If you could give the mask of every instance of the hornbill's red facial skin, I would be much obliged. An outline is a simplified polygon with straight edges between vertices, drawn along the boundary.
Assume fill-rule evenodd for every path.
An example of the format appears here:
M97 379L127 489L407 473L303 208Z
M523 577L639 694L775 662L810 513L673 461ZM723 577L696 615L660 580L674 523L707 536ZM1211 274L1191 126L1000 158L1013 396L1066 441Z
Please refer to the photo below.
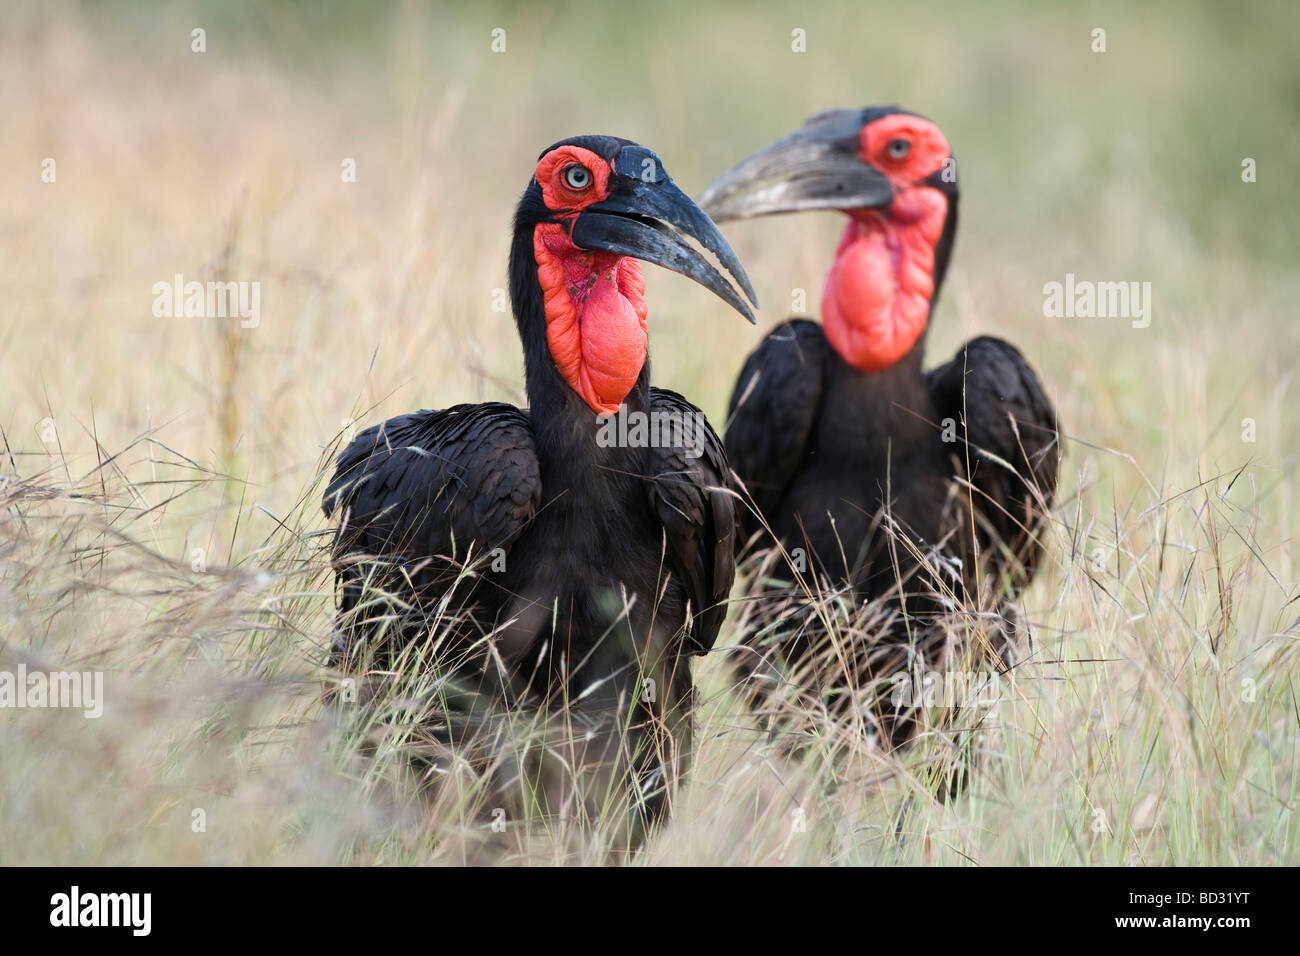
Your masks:
M888 206L845 210L850 215L822 299L823 321L828 339L848 363L866 372L881 371L903 358L916 344L925 329L935 289L935 254L949 210L949 195L927 182L952 159L945 138L932 123L909 114L891 114L863 125L859 139L861 160L880 171L889 181L893 194Z
M537 223L533 230L534 256L545 301L548 345L556 365L567 382L598 415L615 413L634 385L645 363L648 346L644 284L638 260L602 250L588 251L577 247L571 235L577 213L608 197L609 166L601 156L576 146L561 146L543 155L533 176L542 190L543 201L559 221Z
M707 189L700 201L718 221L814 209L835 209L848 218L821 300L825 336L844 360L864 372L878 372L902 360L921 341L955 230L957 190L955 167L945 136L930 120L903 111L876 108L867 110L835 110L813 116L801 129L738 165Z
M932 654L943 629L925 626L946 611L945 591L983 606L1012 598L1029 579L1041 554L1039 532L1056 484L1058 460L1056 415L1036 376L1013 346L986 336L967 342L950 363L926 373L922 366L926 328L948 264L956 228L958 192L956 170L947 141L935 124L915 114L889 107L824 112L809 119L799 130L739 163L707 188L699 202L716 221L810 210L839 211L847 220L822 296L822 324L794 318L775 329L748 359L732 395L726 442L730 462L785 548L811 551L811 569L832 585L849 584L862 601L885 597L914 620L905 631ZM789 661L809 652L811 640L805 632L761 653ZM860 666L859 679L885 676L904 656L886 654ZM881 729L896 741L910 733L910 722L884 716ZM890 544L889 525L910 541Z
M597 777L587 794L628 793L644 817L659 815L689 743L691 687L688 658L715 643L734 573L734 503L721 442L685 398L649 385L644 288L638 260L662 265L707 286L752 321L742 296L686 239L712 251L751 300L752 290L740 264L714 224L673 184L652 152L626 140L584 135L544 150L516 210L509 266L511 302L524 349L528 409L492 402L400 416L364 432L343 451L325 497L325 512L340 519L333 550L341 608L341 636L331 659L338 667L391 669L410 644L433 654L432 662L458 689L457 703L430 734L444 743L461 744L490 709L524 702L579 728L577 743L555 748ZM601 418L620 407L670 423L658 432L693 442L611 446L598 440Z
M754 296L745 274L716 230L664 174L656 155L631 143L619 150L615 165L595 152L575 144L561 144L543 153L533 177L551 218L534 225L533 250L544 298L548 345L556 365L567 383L599 416L615 413L635 384L647 359L646 306L638 256L690 275L705 284L753 321L747 305L714 269L682 244L674 247L665 255L656 254L663 238L639 221L620 218L620 214L640 214L639 203L647 203L644 212L681 218L670 223L692 229L704 245L722 257L748 295Z

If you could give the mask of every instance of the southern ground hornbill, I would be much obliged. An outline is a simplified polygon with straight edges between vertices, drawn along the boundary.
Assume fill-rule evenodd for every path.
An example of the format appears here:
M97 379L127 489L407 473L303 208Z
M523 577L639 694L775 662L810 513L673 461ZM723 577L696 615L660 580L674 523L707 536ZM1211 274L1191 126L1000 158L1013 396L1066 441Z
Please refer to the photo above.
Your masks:
M1004 632L1011 602L1033 573L1042 551L1040 532L1056 486L1059 459L1056 415L1036 375L1014 346L991 336L972 339L945 366L923 371L926 329L948 265L956 229L958 189L955 163L941 130L920 116L893 107L829 111L813 116L800 129L738 164L711 185L699 201L716 221L806 210L839 210L848 218L823 291L821 323L793 318L774 329L746 361L731 398L725 444L731 464L796 570L813 572L815 585L803 578L802 593L854 595L857 604L876 599L875 636L849 654L828 650L843 681L808 663L822 630L811 613L795 624L776 580L759 586L769 609L747 631L748 655L770 679L800 671L818 698L860 708L868 700L875 731L896 743L914 730L914 715L891 693L888 700L862 692L905 673L942 667L955 608L991 610L976 629L984 648L1004 657L1009 648Z
M717 637L734 577L735 497L721 442L696 408L678 394L650 386L642 260L665 266L706 286L753 322L742 297L684 236L713 252L752 301L753 291L741 265L716 227L668 177L654 152L623 139L581 135L545 149L516 211L509 263L510 300L523 344L528 409L500 403L468 404L396 417L360 434L339 456L323 509L338 521L333 550L341 618L332 664L351 673L389 674L414 668L433 674L426 738L435 754L472 746L469 738L502 712L531 714L547 727L543 748L559 756L568 784L517 779L508 785L536 788L548 814L579 806L598 814L612 793L641 820L660 816L689 746L692 695L688 656L709 651ZM613 412L632 422L618 431L608 427Z

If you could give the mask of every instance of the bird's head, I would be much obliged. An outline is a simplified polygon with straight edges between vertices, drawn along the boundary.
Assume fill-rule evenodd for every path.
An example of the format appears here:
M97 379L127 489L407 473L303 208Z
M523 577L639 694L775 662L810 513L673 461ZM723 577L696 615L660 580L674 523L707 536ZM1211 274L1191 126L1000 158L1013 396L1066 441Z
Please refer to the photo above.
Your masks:
M699 196L700 205L718 222L771 214L823 209L838 210L847 213L886 212L917 190L933 189L948 196L957 196L956 171L947 141L937 126L927 119L895 107L875 107L864 109L840 109L821 112L808 119L798 130L745 159L718 178Z
M823 298L823 318L828 338L846 360L864 371L878 371L900 361L921 339L938 285L945 273L955 227L958 186L955 162L945 137L932 121L893 106L824 111L811 117L798 130L744 160L718 178L699 198L700 205L716 222L809 210L836 210L850 217Z
M614 413L640 377L647 356L644 289L638 261L650 262L686 276L710 289L753 323L754 317L741 292L756 304L753 288L734 252L708 216L671 181L656 153L627 140L604 136L582 136L562 141L543 151L516 213L511 275L516 316L527 344L537 312L522 302L531 289L540 288L548 348L561 377L600 415ZM715 256L739 286L738 290L686 239L692 239Z

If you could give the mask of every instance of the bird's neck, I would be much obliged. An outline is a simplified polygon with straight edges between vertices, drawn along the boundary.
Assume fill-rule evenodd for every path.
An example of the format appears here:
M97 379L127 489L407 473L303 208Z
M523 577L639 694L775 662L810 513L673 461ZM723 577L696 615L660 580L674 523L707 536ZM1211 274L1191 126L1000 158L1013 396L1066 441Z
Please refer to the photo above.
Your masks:
M624 405L629 412L645 412L650 404L649 364L645 328L644 286L636 260L573 249L567 240L547 242L546 223L517 230L511 250L510 277L512 303L524 351L526 389L530 413L545 469L588 474L597 473L596 463L618 470L627 449L603 447L597 439L602 417Z
M830 270L822 298L822 319L827 339L846 362L863 372L880 372L909 357L915 359L918 369L928 320L946 264L952 231L944 226L950 218L949 199L937 189L922 186L900 194L888 210L852 210Z
M645 285L638 260L604 251L590 251L576 248L562 223L540 223L533 228L533 253L542 294L548 349L562 378L598 416L616 413L635 386L647 361Z

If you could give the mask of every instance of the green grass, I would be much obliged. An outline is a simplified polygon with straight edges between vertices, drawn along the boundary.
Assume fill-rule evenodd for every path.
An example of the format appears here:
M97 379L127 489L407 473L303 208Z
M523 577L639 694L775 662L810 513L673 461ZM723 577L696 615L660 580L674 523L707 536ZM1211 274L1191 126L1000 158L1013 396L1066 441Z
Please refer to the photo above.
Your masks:
M992 709L947 716L979 722L980 773L960 801L936 802L928 780L952 756L940 732L895 757L873 751L832 721L798 760L757 731L719 654L701 663L696 764L672 822L631 859L647 863L1222 864L1299 862L1300 676L1295 537L1298 360L1300 91L1292 48L1300 18L1293 4L980 4L870 10L858 4L428 7L207 3L194 8L18 6L0 24L1 143L0 384L0 666L105 670L106 714L1 710L0 863L325 863L604 860L619 834L512 826L498 835L475 816L490 793L469 766L433 805L416 795L395 751L361 767L346 755L366 727L337 726L320 702L332 612L317 481L341 435L394 413L473 400L521 400L521 357L511 318L490 307L504 276L510 214L542 147L580 131L622 134L655 149L687 192L824 107L896 102L936 119L955 148L963 192L955 259L929 338L933 363L979 332L1019 343L1050 390L1066 432L1062 481L1043 570L1023 600L1034 637ZM718 426L742 359L803 288L814 308L840 224L829 214L728 225L765 308L754 330L692 283L647 269L654 379L696 400ZM152 284L174 276L261 280L261 325L152 316ZM1152 282L1153 324L1042 317L1043 285L1065 277ZM1107 29L1107 53L1090 52L1092 28ZM193 27L207 29L207 53L190 52ZM807 30L807 54L790 52L792 29ZM507 52L490 53L492 28L507 30ZM1258 182L1241 182L1242 158L1257 160ZM57 182L41 182L43 158L57 161ZM339 177L346 157L357 160L357 183ZM735 614L718 644L736 641Z

